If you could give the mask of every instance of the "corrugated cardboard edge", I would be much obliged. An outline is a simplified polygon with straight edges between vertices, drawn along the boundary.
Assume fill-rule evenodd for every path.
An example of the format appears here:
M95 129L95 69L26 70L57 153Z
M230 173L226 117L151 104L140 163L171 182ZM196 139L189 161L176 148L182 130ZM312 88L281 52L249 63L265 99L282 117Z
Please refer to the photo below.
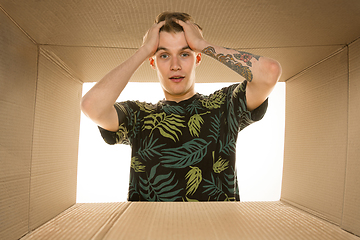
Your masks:
M7 12L0 5L0 110L1 114L0 125L0 225L0 239L17 239L27 232L29 227L29 193L30 185L32 144L33 134L37 74L38 52L38 47L31 37L27 34Z
M359 149L360 143L359 137L360 131L359 121L360 113L360 38L349 45L349 84L348 129L348 150L344 192L344 201L341 227L346 230L360 236L360 193L359 189L360 181L360 153Z
M48 226L51 222L60 217L63 215L65 215L72 211L76 208L77 208L76 204L74 204L66 209L62 212L55 216L50 220L44 223L38 227L32 230L31 229L18 240L21 240L34 239L33 236L37 234L37 231L42 230Z
M285 143L283 177L281 199L331 222L335 222L339 225L341 221L346 160L347 122L347 100L348 94L347 79L347 48L335 53L329 58L323 61L287 82Z
M307 206L303 206L292 201L287 199L281 198L281 200L280 201L285 204L289 205L297 209L308 213L312 215L337 226L339 226L339 224L335 221L330 220L329 216L326 215L319 212L306 207Z
M131 202L126 202L126 204L120 211L112 213L109 218L106 222L97 232L91 239L92 240L100 240L104 238L104 237L108 232L114 225L118 220L126 211L130 206L131 204Z
M76 203L76 184L79 133L80 121L80 108L79 104L81 96L82 83L66 71L59 60L40 49L36 96L31 170L30 201L29 230L34 229L46 222L69 207Z
M123 214L108 232L103 239L154 239L158 240L162 239L166 240L171 239L185 239L206 240L215 239L219 240L258 239L256 240L267 239L285 240L292 239L311 239L324 240L347 239L351 240L360 239L355 236L330 223L299 209L279 201L273 202L214 202L188 203L184 202L168 203L162 203L134 202Z
M172 203L127 202L113 203L88 203L76 204L20 240L65 239L83 240L122 239L204 239L208 240L213 239L281 239L285 240L290 239L347 239L355 240L359 238L330 223L281 201L273 202L220 202L186 203L182 202Z
M130 202L120 202L118 203L77 203L33 231L24 236L21 240L30 240L34 239L37 240L60 239L74 240L85 239L102 239L107 232L130 205Z
M359 95L357 93L359 88L354 89L360 80L358 58L359 60L359 49L360 37L347 46L336 52L312 67L314 67L326 60L346 50L348 60L347 64L348 70L347 82L343 84L349 84L348 89L349 98L348 115L348 128L347 132L348 138L348 146L345 166L346 164L346 171L344 177L346 180L344 183L344 197L342 215L338 222L335 223L334 216L326 215L326 213L321 213L283 197L282 196L281 201L285 202L295 207L310 213L324 220L339 226L344 230L356 235L360 237L360 215L356 213L360 212L358 184L360 178L355 176L359 176L359 164L356 163L359 158L355 156L358 154L359 141L357 140L358 134L358 130L357 125L358 117L352 115L358 114L357 107L354 105L358 104ZM295 80L306 72L306 69L292 78L291 80Z
M287 82L287 83L297 79L308 71L308 70L313 68L326 61L339 54L345 50L346 50L347 46L348 45L340 45L338 49L321 60L304 69L298 73L284 81Z
M40 45L40 54L43 56L55 65L64 71L68 77L82 84L83 82L77 76L75 72L63 61L55 54L49 50L47 49L46 49Z
M36 46L37 44L37 42L22 28L8 13L0 4L0 11L2 11L6 16L7 17L14 23L17 28L25 34L28 39L32 41Z

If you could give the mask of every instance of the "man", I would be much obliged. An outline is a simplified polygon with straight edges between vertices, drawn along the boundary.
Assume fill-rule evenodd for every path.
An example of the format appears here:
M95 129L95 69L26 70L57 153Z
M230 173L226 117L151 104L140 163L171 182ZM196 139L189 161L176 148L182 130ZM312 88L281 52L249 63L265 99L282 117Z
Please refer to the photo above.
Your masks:
M159 15L155 23L144 36L143 44L134 55L106 75L83 97L81 105L82 111L98 125L105 141L110 144L125 143L132 145L132 153L128 201L240 201L235 162L235 149L238 132L253 122L262 119L267 107L267 98L281 75L281 66L272 59L213 45L203 38L201 29L187 13L165 13ZM148 58L152 68L156 70L166 99L159 101L156 105L134 101L114 103L134 72ZM201 61L203 53L221 62L246 79L242 83L229 86L207 96L195 93L195 70Z

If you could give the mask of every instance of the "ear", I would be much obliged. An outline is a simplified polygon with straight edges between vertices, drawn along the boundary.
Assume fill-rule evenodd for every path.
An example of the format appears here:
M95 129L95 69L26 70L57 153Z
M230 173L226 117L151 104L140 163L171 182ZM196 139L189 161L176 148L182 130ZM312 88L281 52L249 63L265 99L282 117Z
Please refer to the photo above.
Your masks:
M149 60L151 67L155 70L156 69L155 64L155 62L154 57L150 57Z
M201 53L197 53L196 58L196 65L197 67L200 63L202 59L202 57Z

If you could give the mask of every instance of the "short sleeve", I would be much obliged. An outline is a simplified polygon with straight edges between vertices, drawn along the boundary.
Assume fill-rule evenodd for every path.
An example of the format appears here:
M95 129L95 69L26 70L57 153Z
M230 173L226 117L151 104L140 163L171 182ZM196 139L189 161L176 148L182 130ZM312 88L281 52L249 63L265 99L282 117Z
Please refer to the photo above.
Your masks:
M261 120L264 116L267 110L268 104L268 98L258 107L255 109L251 111L248 111L247 108L246 91L247 81L245 81L240 85L242 85L241 88L244 93L243 96L243 101L245 101L246 108L246 112L249 112L250 114L250 119L255 122Z
M128 103L130 102L118 102L120 103L115 103L114 106L117 112L119 122L119 126L117 132L109 131L99 126L98 127L101 135L105 142L111 145L116 144L130 144L129 137L129 130L131 127L131 119L133 119L133 115L132 117L133 112L131 108L131 104Z
M268 98L257 108L251 111L247 111L246 90L247 82L246 80L241 83L233 85L229 87L228 97L229 101L227 104L235 109L229 109L230 114L230 118L234 118L238 124L238 132L245 128L247 126L257 121L261 120L264 116L266 112L268 104ZM234 114L231 113L234 112Z
M257 121L261 120L264 116L267 110L268 104L268 97L259 107L250 112L251 114L251 118L253 121Z

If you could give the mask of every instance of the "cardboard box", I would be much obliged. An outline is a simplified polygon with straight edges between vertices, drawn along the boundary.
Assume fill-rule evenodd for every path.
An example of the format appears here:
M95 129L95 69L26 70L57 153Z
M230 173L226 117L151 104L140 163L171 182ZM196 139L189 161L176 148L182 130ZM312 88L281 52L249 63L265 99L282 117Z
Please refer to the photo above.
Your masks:
M356 240L359 238L330 223L281 202L245 202L239 203L227 202L185 203L180 202L170 203L126 202L128 203L76 204L25 237L21 240L42 239L92 239L96 240L101 239L111 240L116 239L188 239L201 240L216 239L220 240L235 239L342 239Z
M126 37L144 33L148 29L139 27L150 21L162 8L149 10L145 2L141 1L135 6L116 3L111 0L104 2L90 1L83 3L68 0L60 1L53 0L41 2L35 0L21 1L0 0L0 133L0 239L123 239L255 239L359 239L360 233L360 137L360 127L358 121L360 114L360 17L358 1L323 1L285 4L280 0L264 3L235 3L231 1L218 6L213 2L202 2L192 7L187 5L184 10L200 11L208 3L211 7L198 16L205 25L221 10L224 17L230 9L236 12L246 9L265 18L254 18L253 26L266 26L260 32L270 40L261 43L267 47L261 48L257 34L251 35L244 43L246 47L279 60L285 70L281 81L286 81L286 129L282 194L280 202L246 203L130 203L76 204L77 151L79 134L80 112L79 105L82 83L99 77L133 52L139 44L130 37L127 41L134 44L125 48L117 41L119 30ZM213 67L211 60L204 59L204 67L198 71L202 82L211 77L211 69L216 69L215 76L222 75L222 67ZM134 34L124 34L121 26L104 24L130 18L121 18L125 16L139 15L138 23L127 22ZM233 47L237 37L221 40L219 34L210 30L209 37L220 45ZM290 35L279 30L294 27L286 21L293 18L300 19ZM227 18L222 22L216 22L215 29L223 29L230 37L231 30L222 28L227 25ZM136 81L147 76L149 70L140 69L134 76ZM244 23L240 36L249 36L253 29ZM325 31L315 32L313 26L325 19L329 21L318 28ZM102 34L107 34L105 44L98 45L97 39L102 39ZM169 6L175 6L176 1L168 1ZM279 32L281 39L274 37L274 32ZM118 15L111 12L114 7L118 11ZM224 79L233 78L230 72ZM311 37L305 36L307 31L312 33ZM321 14L311 15L318 10ZM274 21L267 26L270 18ZM87 35L89 28L93 34ZM281 10L283 14L274 14Z

